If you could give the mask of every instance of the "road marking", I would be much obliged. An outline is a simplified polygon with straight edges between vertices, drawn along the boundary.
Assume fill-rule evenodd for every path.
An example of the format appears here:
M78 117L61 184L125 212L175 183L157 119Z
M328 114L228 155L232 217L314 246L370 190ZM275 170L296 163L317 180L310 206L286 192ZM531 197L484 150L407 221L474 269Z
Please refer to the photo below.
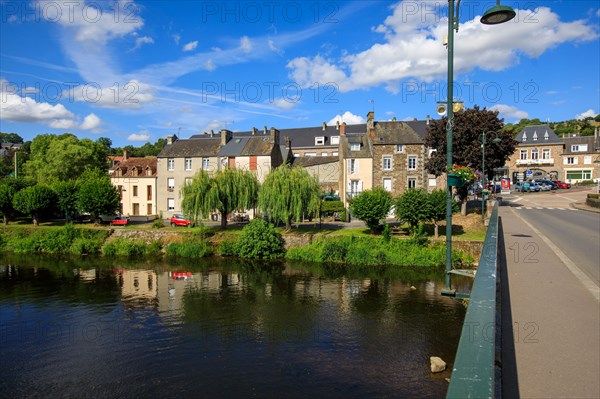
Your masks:
M596 300L596 301L600 303L600 288L561 250L548 238L530 223L521 217L520 219L542 239L559 258L571 272L583 285L592 295ZM514 213L513 209L510 210Z

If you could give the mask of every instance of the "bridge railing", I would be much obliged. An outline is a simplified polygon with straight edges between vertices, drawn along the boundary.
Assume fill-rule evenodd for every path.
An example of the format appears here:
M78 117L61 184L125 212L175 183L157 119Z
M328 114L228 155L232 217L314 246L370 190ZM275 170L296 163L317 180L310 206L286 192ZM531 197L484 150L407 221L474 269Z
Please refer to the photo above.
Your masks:
M473 285L451 377L446 398L495 398L495 363L496 341L496 290L498 267L498 202L493 208L481 256Z

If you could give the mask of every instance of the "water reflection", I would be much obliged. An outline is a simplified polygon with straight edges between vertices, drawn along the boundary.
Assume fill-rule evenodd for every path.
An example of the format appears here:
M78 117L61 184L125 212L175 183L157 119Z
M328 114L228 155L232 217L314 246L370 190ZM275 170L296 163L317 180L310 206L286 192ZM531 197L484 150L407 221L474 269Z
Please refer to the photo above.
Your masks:
M215 260L165 262L120 260L116 265L99 258L78 259L10 256L0 261L1 359L11 365L0 383L0 395L14 397L43 395L117 397L127 396L274 397L362 397L379 396L441 397L446 389L445 375L431 376L428 370L428 356L440 356L452 362L465 310L459 302L439 296L443 283L443 274L437 271L409 270L349 271L294 264L260 264ZM468 280L458 282L468 288Z

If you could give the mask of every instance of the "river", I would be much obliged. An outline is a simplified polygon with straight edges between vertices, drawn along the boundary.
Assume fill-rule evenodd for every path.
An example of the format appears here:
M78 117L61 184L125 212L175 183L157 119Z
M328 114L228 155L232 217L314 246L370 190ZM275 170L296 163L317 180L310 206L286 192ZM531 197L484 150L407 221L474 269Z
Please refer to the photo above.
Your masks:
M352 270L286 263L263 263L208 259L190 261L142 260L109 260L98 257L68 258L6 255L0 259L0 397L131 398L135 397L264 398L352 398L399 397L439 398L444 396L466 308L456 300L442 297L443 272L423 269ZM449 364L448 371L433 375L429 369L429 356L440 356ZM471 282L458 280L465 290Z

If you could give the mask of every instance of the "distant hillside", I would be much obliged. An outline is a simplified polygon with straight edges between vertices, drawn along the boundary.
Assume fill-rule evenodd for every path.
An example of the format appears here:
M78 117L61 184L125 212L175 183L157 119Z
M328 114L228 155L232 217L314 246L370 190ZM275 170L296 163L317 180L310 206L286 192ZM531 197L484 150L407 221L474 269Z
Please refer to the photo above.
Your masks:
M576 133L577 135L584 136L592 136L596 127L600 127L600 114L593 118L587 118L583 120L578 120L574 119L566 121L556 122L544 122L537 118L533 119L523 119L515 124L506 124L504 129L511 131L515 135L522 131L523 128L527 126L549 124L550 128L560 137L562 137L566 134Z

